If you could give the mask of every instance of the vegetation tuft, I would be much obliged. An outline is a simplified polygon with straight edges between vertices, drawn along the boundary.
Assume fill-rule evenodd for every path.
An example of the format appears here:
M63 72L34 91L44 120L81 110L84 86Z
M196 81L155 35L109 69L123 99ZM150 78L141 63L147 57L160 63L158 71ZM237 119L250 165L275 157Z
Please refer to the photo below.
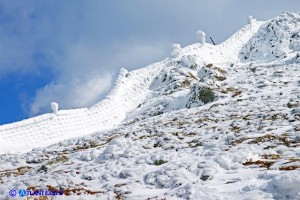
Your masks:
M167 163L167 161L161 160L156 160L154 163L154 165L158 166L163 164L166 163Z
M215 100L215 96L213 91L211 91L213 90L207 87L203 87L200 91L198 95L199 100L200 100L205 104L211 102L213 102Z

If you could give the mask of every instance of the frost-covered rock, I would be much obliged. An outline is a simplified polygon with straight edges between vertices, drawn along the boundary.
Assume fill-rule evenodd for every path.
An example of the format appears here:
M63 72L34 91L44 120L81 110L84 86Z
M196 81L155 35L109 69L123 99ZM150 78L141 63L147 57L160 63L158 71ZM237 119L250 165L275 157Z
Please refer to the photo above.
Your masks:
M124 154L126 147L132 144L132 142L125 138L121 137L119 138L113 139L108 145L104 151L95 159L95 162L100 163L102 163L106 161L107 160L113 159L117 159L121 157L124 157Z
M197 73L197 77L202 81L204 81L205 78L210 78L211 72L208 68L204 67L202 67Z
M260 27L258 31L242 49L240 53L240 59L244 61L256 61L254 60L264 61L262 60L271 61L287 57L288 53L300 50L300 13L283 13L283 14L269 21Z
M124 179L128 179L126 178L133 177L134 176L134 172L130 170L122 170L119 175L119 178Z
M179 67L183 67L191 69L198 69L199 65L200 66L204 64L199 61L198 61L196 56L192 55L186 55L182 57L180 61L178 61L178 65Z
M91 150L93 151L85 152L80 152L75 156L78 160L85 161L90 161L95 159L97 155L95 150Z
M204 82L211 85L215 81L222 81L226 80L226 76L227 74L226 70L223 69L219 67L215 66L212 64L208 64L204 65L204 63L201 68L198 70L197 75L201 82Z
M300 177L299 172L297 169L296 171L292 171L284 173L285 174L278 175L271 180L266 189L267 190L271 192L279 199L300 199Z
M83 173L81 178L85 180L89 180L88 181L92 180L96 178L94 174L91 172L87 172Z
M152 172L151 172L146 175L144 180L146 184L152 185L157 187L158 188L168 188L181 186L184 181L184 178L180 176L179 178L178 173L176 176L175 174L176 172L174 171L160 170Z
M192 199L192 196L194 192L194 190L191 184L187 184L183 186L176 190L176 195L181 198L186 199Z
M297 40L292 40L289 46L290 48L291 49L295 51L300 51L300 33L297 34L293 37L297 37Z

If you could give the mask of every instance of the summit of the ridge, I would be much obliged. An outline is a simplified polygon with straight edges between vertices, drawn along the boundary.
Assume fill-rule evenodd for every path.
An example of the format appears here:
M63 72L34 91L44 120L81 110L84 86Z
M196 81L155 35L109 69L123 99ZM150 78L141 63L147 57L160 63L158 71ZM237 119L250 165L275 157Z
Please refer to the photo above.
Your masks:
M300 50L300 13L290 13L286 12L275 18L268 21L264 24L260 28L243 48L240 53L240 59L245 62L250 61L272 61L286 58L290 56L295 56Z

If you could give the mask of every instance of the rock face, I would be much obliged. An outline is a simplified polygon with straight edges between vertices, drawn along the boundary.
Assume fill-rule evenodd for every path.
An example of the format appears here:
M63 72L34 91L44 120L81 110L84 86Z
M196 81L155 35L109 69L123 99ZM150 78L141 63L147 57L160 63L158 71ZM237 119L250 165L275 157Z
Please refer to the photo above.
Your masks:
M165 60L131 72L122 69L112 92L106 99L91 107L57 112L0 127L0 199L9 199L9 190L13 189L51 190L64 191L64 199L240 199L300 199L299 188L300 148L300 92L299 31L299 13L285 13L276 18L265 22L253 21L220 45L200 44L198 43L182 48L175 44L171 57ZM12 148L17 151L23 150L27 153L11 154ZM21 147L16 146L17 141Z
M285 58L291 53L298 52L300 51L300 13L283 13L283 14L265 23L259 30L250 40L242 50L240 54L241 61L267 61Z

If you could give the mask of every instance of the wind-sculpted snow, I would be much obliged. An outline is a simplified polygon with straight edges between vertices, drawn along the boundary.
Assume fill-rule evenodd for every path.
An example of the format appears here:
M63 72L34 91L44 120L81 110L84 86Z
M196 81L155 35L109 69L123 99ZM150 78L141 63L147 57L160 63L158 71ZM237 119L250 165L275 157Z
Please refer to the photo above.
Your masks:
M49 145L62 140L85 135L93 133L97 131L112 128L124 120L128 112L137 107L140 102L146 97L149 91L148 89L153 79L163 67L165 61L153 64L141 69L130 72L126 72L126 70L122 70L115 84L115 86L107 98L100 102L89 108L85 108L69 110L61 110L57 112L57 114L52 113L46 114L15 123L0 126L0 154L10 150L14 152L21 151L29 151L30 149Z

